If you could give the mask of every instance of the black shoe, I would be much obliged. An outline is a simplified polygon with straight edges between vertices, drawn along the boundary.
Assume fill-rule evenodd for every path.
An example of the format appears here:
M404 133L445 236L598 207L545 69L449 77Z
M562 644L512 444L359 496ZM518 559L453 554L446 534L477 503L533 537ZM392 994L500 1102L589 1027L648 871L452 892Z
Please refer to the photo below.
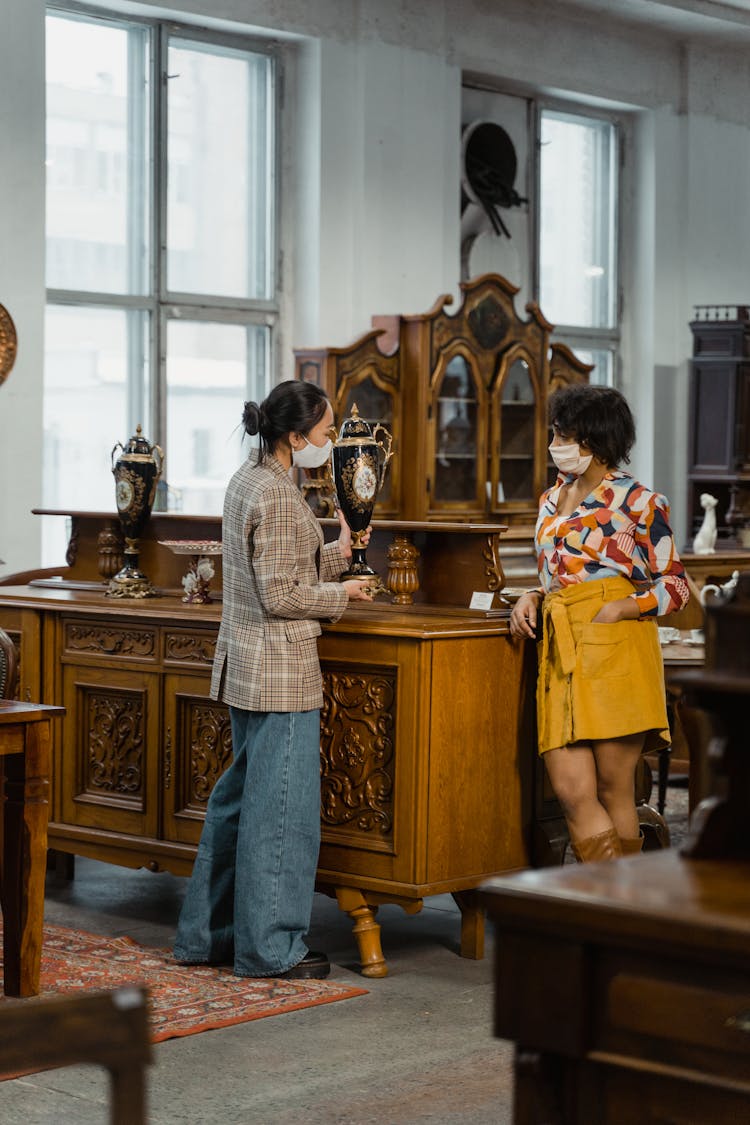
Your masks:
M321 979L327 977L331 970L330 962L327 956L321 952L308 951L302 961L288 970L271 975L275 978L286 979Z

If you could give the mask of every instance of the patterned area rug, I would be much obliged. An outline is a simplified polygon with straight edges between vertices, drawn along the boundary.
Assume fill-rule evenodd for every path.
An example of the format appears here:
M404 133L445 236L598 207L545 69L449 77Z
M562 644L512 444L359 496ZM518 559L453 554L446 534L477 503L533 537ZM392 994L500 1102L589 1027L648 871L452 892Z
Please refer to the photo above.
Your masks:
M178 966L173 960L170 950L144 947L127 937L114 938L51 925L44 928L41 976L41 996L88 991L102 991L126 985L140 985L149 989L150 997L150 1019L153 1043L367 994L367 990L331 981L238 978L228 969ZM1 1005L24 1004L30 1001L0 997Z

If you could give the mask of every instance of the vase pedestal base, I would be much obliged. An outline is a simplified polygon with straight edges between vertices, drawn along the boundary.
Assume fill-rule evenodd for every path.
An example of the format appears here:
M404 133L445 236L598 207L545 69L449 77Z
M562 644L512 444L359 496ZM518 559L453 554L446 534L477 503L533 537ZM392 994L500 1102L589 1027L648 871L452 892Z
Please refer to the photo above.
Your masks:
M105 596L112 598L131 599L141 599L158 596L158 592L152 585L146 576L136 569L125 567L111 579L108 585Z

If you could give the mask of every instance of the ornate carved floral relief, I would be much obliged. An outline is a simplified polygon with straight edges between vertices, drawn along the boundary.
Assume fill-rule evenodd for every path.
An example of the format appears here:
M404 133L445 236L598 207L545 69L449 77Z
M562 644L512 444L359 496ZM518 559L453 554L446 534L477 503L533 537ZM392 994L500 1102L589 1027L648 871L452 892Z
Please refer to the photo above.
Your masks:
M66 628L65 643L67 650L77 652L95 652L110 655L147 657L155 655L155 633L151 630L143 630L118 627L67 624Z
M88 737L88 752L84 789L132 798L143 795L144 715L144 700L140 695L120 694L108 689L106 693L89 690L85 693L84 721Z
M189 756L190 766L189 791L186 803L192 807L205 807L214 785L231 761L232 755L231 729L228 711L225 707L187 699L182 699L181 704L181 721L178 727L188 735L190 750Z
M393 737L395 716L396 669L354 674L349 670L324 664L323 671L324 704L321 714L321 813L323 826L345 826L383 837L391 835L393 828L395 762Z
M215 634L207 634L167 633L165 640L165 658L169 660L193 664L210 665L214 657L217 638Z

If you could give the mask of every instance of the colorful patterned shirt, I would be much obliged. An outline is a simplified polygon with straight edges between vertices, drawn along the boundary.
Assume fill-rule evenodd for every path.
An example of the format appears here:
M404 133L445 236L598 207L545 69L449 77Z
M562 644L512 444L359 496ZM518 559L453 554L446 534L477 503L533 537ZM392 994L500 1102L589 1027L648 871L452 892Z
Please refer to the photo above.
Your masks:
M557 515L557 504L561 487L575 479L569 474L560 474L554 486L542 495L535 536L538 567L544 591L584 581L624 575L636 585L634 596L642 616L657 616L679 610L686 604L689 593L684 569L676 549L669 521L669 507L665 497L649 490L624 471L617 469L609 472L571 515Z

